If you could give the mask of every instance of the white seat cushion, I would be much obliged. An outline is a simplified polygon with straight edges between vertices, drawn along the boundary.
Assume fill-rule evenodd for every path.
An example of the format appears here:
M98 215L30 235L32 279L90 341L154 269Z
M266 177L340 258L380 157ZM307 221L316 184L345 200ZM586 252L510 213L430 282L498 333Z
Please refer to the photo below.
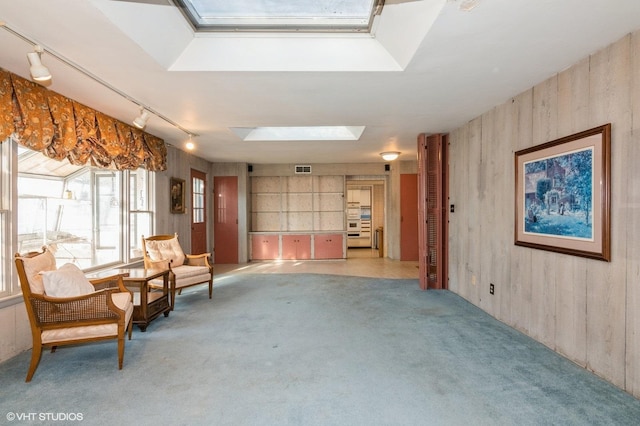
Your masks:
M205 266L198 266L183 265L173 268L172 269L176 277L176 289L194 284L209 281L211 277L209 268ZM163 286L163 279L155 279L150 282L155 286Z
M93 338L111 336L117 335L117 324L103 324L99 325L76 327L70 327L52 330L46 330L41 333L42 343L65 341L74 340L85 338ZM118 308L125 310L125 326L128 324L133 312L133 304L131 298L131 294L127 292L112 293L112 300Z

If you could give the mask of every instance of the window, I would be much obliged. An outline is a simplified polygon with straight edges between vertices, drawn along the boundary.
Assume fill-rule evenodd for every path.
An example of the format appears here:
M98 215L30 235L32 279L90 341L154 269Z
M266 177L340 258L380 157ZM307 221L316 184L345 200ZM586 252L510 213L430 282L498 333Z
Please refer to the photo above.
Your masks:
M342 32L369 32L379 0L307 0L275 2L271 0L249 0L245 1L213 0L177 0L178 5L196 30L201 31L294 31L317 32L323 31Z
M14 293L11 283L10 269L11 265L10 252L11 243L8 224L10 223L10 201L11 190L10 184L11 180L10 158L11 153L10 149L12 142L8 141L4 141L4 143L0 143L0 298L8 296Z
M38 153L20 147L18 158L18 209L17 220L19 253L38 249L47 244L54 253L59 266L68 262L77 264L81 269L90 269L108 265L126 263L141 258L141 236L151 234L153 215L149 200L151 192L151 174L143 169L128 171L105 170L88 166L74 166L65 161L52 160ZM129 232L121 232L125 228Z
M192 181L192 206L193 214L192 223L196 224L199 223L203 223L205 219L205 182L201 179L193 176Z
M139 169L129 172L129 255L131 259L142 258L141 243L141 237L152 235L153 216L150 203L151 186L151 173L144 169Z

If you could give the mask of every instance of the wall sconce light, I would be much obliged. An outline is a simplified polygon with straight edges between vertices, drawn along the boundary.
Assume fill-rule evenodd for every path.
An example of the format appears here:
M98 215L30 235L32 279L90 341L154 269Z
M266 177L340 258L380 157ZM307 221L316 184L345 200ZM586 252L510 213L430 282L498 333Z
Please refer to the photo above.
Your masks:
M390 151L388 152L384 152L380 153L380 156L386 161L392 161L396 159L397 159L400 154L400 152L394 151Z
M141 108L141 112L140 115L133 120L133 124L138 128L140 129L144 129L146 125L149 118L149 113L143 108Z
M40 82L45 82L51 80L52 76L48 68L42 64L41 60L41 56L44 51L40 45L34 45L34 52L27 53L27 57L30 64L30 73L33 80Z

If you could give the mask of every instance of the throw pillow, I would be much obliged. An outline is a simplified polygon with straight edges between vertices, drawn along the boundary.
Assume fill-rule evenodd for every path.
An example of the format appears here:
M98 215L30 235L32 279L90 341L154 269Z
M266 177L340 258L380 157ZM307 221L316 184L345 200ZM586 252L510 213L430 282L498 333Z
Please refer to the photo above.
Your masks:
M44 294L43 278L40 273L43 271L51 271L56 269L56 260L51 251L47 250L43 253L32 257L22 257L25 273L31 292L35 294Z
M89 294L95 291L95 287L91 284L82 271L75 264L67 263L62 266L58 269L54 271L46 271L42 273L45 294L50 297L56 297L60 298L67 297L75 297Z
M185 260L185 255L176 237L166 240L146 240L145 245L149 256L153 261L164 260L172 260L171 267L176 267L182 265Z

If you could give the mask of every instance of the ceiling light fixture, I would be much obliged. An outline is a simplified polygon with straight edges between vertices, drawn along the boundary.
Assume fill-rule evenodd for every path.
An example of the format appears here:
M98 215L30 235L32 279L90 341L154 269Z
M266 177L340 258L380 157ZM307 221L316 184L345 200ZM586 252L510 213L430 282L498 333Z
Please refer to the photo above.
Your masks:
M400 154L400 152L394 151L387 151L389 152L384 152L380 153L380 156L386 161L392 161L396 159L397 159Z
M27 53L27 57L30 64L30 72L32 79L38 82L45 82L51 80L52 76L48 68L42 64L41 60L41 56L44 50L41 46L36 44L34 47L34 51Z
M138 128L140 129L144 129L145 128L150 116L149 117L149 112L143 107L141 107L140 111L140 115L133 120L133 124Z
M189 139L185 144L185 148L190 151L194 149L195 147L195 145L193 141L192 140L192 136L193 135L189 134Z
M154 115L188 135L193 136L198 136L198 135L184 128L172 120L151 108L138 101L134 98L103 80L77 64L31 38L19 32L12 28L4 21L0 21L0 27L20 39L34 47L35 52L29 53L27 55L32 67L31 73L34 80L41 81L47 80L38 80L33 73L33 64L39 65L46 69L42 64L40 58L42 53L46 53L67 66L77 71L132 103L137 105L144 110L147 116L146 121L152 113ZM34 64L33 60L37 61ZM44 79L44 76L39 77ZM49 72L49 79L51 77Z

